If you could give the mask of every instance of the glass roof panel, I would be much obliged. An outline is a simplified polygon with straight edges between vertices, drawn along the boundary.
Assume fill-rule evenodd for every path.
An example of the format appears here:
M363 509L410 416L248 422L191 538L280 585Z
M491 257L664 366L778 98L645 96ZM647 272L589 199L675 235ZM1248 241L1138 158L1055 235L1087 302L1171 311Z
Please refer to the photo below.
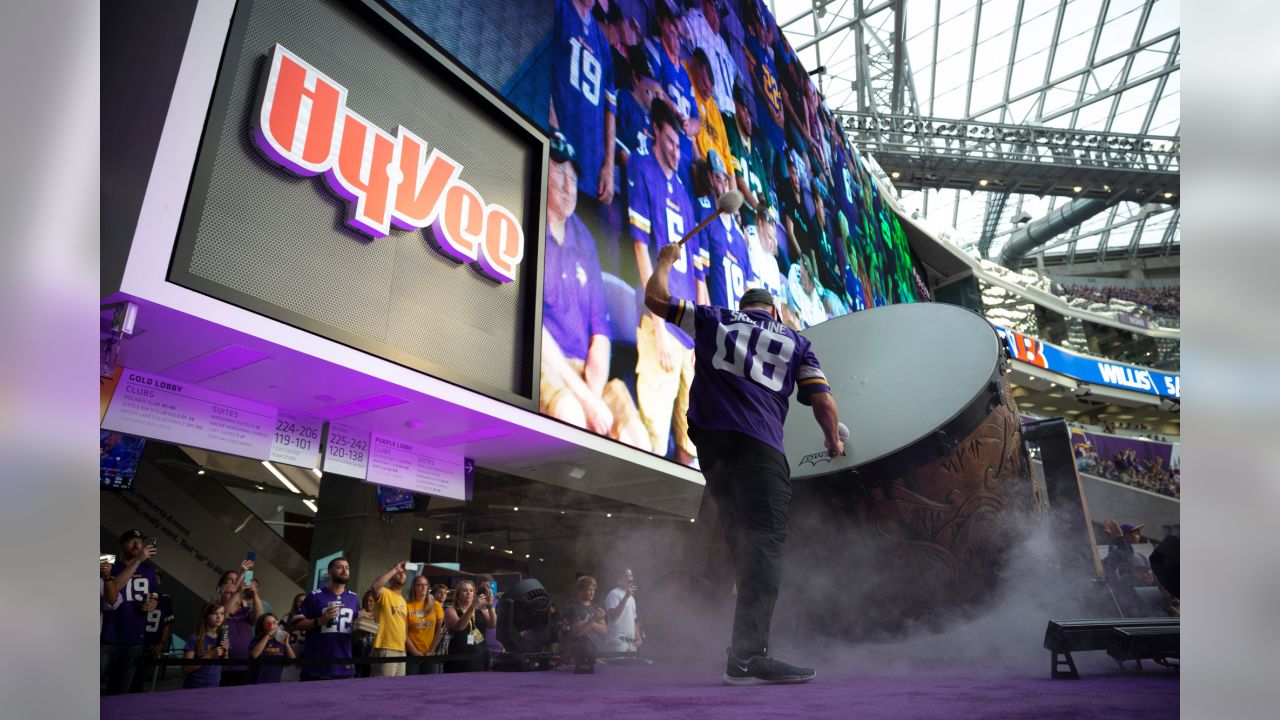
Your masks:
M1131 46L1141 15L1142 1L1127 3L1130 7L1126 10L1122 9L1119 3L1113 1L1108 13L1108 19L1103 29L1100 39L1096 57L1105 58L1116 54Z
M1180 27L1180 6L1175 0L1155 0L1143 36L1144 41Z
M1086 30L1070 36L1064 32L1061 37L1055 54L1053 70L1050 79L1058 79L1086 65L1087 54L1092 40L1093 30Z

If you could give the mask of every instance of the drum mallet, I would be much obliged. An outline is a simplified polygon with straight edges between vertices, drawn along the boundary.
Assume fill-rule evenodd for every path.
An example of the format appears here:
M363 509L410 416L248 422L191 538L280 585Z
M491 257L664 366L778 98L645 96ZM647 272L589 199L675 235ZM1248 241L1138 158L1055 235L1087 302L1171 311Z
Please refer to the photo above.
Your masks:
M716 202L716 211L710 215L682 237L676 244L681 246L690 238L706 227L713 220L723 213L734 213L744 204L744 196L736 190L729 190L719 196Z

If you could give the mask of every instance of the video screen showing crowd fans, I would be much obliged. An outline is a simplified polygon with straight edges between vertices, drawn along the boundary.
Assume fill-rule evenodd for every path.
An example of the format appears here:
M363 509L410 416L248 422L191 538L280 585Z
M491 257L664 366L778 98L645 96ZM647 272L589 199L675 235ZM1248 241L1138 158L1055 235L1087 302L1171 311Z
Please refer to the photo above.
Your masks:
M746 198L739 212L717 218L687 241L669 279L673 298L734 308L747 288L763 287L773 295L783 321L797 330L868 307L917 300L918 280L901 226L882 200L860 155L850 145L769 11L757 0L555 0L550 117L552 137L544 279L541 410L553 417L688 465L697 457L684 421L693 369L692 338L643 308L642 295L661 247L677 241L715 211L717 198L732 188Z
M126 490L131 489L133 480L139 467L146 439L108 430L100 430L100 489Z

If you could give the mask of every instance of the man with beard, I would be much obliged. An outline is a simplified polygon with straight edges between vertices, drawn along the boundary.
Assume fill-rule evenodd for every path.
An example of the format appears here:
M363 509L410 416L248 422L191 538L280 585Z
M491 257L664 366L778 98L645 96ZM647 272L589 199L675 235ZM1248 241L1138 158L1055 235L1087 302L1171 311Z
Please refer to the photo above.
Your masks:
M352 658L351 630L361 602L356 594L346 589L350 578L349 562L342 556L330 561L328 566L329 584L310 592L298 612L302 617L294 621L292 629L307 631L303 658ZM355 667L347 662L331 665L305 664L300 676L302 681L348 678L355 676Z

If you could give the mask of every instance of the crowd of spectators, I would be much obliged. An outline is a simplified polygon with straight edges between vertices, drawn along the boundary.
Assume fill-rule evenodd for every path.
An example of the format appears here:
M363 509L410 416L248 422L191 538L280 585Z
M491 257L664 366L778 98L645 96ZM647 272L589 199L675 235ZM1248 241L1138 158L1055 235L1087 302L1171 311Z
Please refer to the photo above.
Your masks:
M1148 461L1141 460L1132 449L1114 451L1109 458L1101 458L1095 448L1087 442L1079 442L1074 444L1077 469L1081 471L1175 498L1180 498L1180 470L1165 467L1163 459L1158 457Z
M861 309L928 298L899 221L873 180L871 166L856 152L763 0L647 0L643 2L556 0L551 42L550 135L543 318L541 411L558 419L691 466L697 457L683 420L693 373L692 339L676 325L628 301L645 287L661 248L691 233L670 275L669 286L673 298L734 309L748 288L767 289L783 323L797 330ZM716 216L717 199L732 189L745 199L740 209Z
M1134 288L1114 286L1104 286L1070 285L1065 288L1065 294L1101 303L1107 303L1114 298L1150 307L1155 314L1180 315L1180 286L1175 286L1148 288Z
M400 561L378 576L361 598L348 587L352 571L346 557L329 561L327 582L311 592L297 594L282 619L270 611L261 596L260 583L250 575L255 562L246 559L238 569L222 573L211 598L203 604L178 657L187 660L327 659L333 663L294 665L271 663L179 665L183 689L330 679L484 671L490 669L494 654L504 650L497 636L498 582L490 575L460 579L452 589L419 574L409 583L411 563ZM167 657L175 619L171 597L160 592L160 572L149 561L156 555L156 543L137 529L120 535L119 556L104 555L100 564L101 664L100 690L106 695L142 691L144 682L137 670L142 656ZM601 652L634 653L644 641L636 612L634 574L625 568L603 606L595 604L596 580L580 575L566 613L558 619L552 607L552 641L546 649L574 663L595 664ZM358 658L384 659L388 662L355 663Z

